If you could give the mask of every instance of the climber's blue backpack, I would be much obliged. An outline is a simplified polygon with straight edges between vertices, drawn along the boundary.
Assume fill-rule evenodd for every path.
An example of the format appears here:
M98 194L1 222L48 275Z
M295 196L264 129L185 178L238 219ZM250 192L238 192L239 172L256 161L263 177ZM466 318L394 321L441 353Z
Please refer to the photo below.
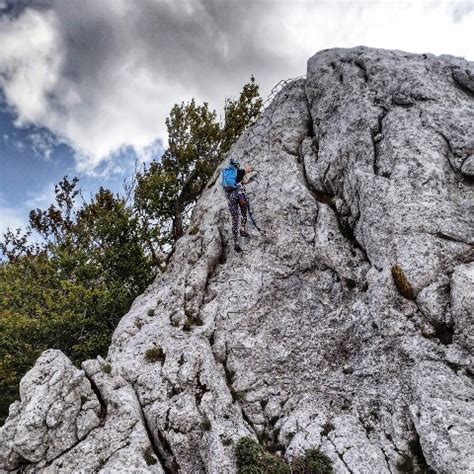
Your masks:
M229 192L237 188L237 168L233 165L230 166L225 168L222 172L222 186L224 190L224 191Z

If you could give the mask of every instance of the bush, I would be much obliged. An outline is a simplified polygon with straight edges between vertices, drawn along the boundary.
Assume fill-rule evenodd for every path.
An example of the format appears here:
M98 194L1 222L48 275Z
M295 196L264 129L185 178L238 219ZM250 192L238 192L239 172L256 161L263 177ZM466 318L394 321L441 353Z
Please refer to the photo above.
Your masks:
M291 474L290 466L282 459L265 451L257 442L250 438L244 437L239 440L236 447L236 451L237 469L239 474L265 474L269 473L282 474Z
M413 288L411 284L407 278L403 269L397 264L391 267L391 271L394 282L395 285L400 294L406 298L411 300L415 300L415 296Z
M316 449L310 449L306 451L304 457L296 457L290 466L282 459L265 451L257 442L250 438L244 437L239 440L236 447L236 457L238 474L323 474L330 474L333 472L331 460L323 453Z
M310 449L305 452L304 460L308 470L305 471L305 473L312 474L330 474L333 472L331 460L323 453L316 449Z
M149 362L165 361L165 354L162 348L160 347L155 347L148 349L145 354L145 359Z

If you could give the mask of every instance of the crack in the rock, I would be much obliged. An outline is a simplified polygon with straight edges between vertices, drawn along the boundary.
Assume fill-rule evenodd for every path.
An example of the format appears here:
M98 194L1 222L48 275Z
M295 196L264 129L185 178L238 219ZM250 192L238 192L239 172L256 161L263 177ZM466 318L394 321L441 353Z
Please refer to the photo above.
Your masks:
M450 156L456 156L453 149L452 145L448 137L442 132L434 129L434 130L438 135L442 137L442 138L445 143L447 149L447 153L445 154L445 158L446 158L451 168L454 172L457 175L460 171L453 163L451 160Z
M150 427L145 413L141 405L139 396L133 384L131 384L132 390L134 391L140 411L141 420L149 439L152 450L159 461L162 467L167 474L176 474L180 469L179 465L167 440L157 427L157 435L159 443L157 443Z
M451 242L465 244L471 246L474 244L472 242L468 242L459 238L460 237L454 237L446 234L440 231L434 233L428 232L427 233L437 238Z
M362 76L366 84L368 83L368 75L367 70L365 65L361 60L357 59L356 59L352 61L362 72Z
M85 377L89 380L91 387L98 400L100 404L101 409L99 415L100 425L98 426L104 426L107 415L107 405L97 385L94 381L92 376L90 377L84 372L85 373Z
M381 444L380 448L382 452L384 457L387 464L388 471L391 473L392 473L392 470L390 466L389 459L382 445Z
M353 472L349 467L343 458L343 456L338 450L334 442L329 437L325 438L332 444L337 455L346 468L349 472L350 474L354 474Z
M377 117L377 126L375 130L371 130L371 137L373 145L373 169L374 175L379 176L379 167L378 163L379 157L379 142L384 139L383 128L383 121L387 115L388 111L387 107L383 107L377 106L381 109L381 113Z

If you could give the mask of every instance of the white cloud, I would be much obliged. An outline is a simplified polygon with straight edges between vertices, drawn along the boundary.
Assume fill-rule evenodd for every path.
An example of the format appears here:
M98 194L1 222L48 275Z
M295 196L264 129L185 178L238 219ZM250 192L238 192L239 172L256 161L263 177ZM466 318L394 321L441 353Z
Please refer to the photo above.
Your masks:
M279 79L304 74L307 58L320 49L361 45L438 54L447 53L473 59L474 13L471 2L411 1L403 2L383 1L323 2L297 1L222 2L218 0L159 1L110 0L73 2L61 0L41 0L39 10L28 8L18 16L0 19L0 82L8 102L17 112L19 124L32 123L49 129L73 146L76 151L77 171L94 174L101 170L112 171L123 156L122 151L130 146L145 160L150 159L157 139L167 141L164 120L173 104L192 97L210 102L212 107L221 108L225 95L237 94L242 84L254 73L266 94Z
M58 85L62 56L59 37L56 30L56 19L53 12L41 12L28 9L17 19L11 20L7 17L0 18L0 42L2 46L0 50L0 84L3 89L7 102L13 106L18 115L17 125L28 123L44 123L48 121L48 113L50 109L50 96Z

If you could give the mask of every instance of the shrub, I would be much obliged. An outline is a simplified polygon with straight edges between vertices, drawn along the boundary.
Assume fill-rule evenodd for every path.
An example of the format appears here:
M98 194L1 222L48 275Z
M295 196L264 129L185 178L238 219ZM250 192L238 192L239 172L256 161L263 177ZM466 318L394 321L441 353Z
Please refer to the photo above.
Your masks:
M148 308L147 315L149 316L153 316L155 312L155 310L151 308L149 310Z
M401 295L408 299L413 300L415 299L415 296L413 288L411 284L407 278L403 269L397 264L391 267L391 271L395 286Z
M289 465L280 458L265 451L257 442L250 438L244 437L239 440L236 447L236 451L237 469L239 474L264 474L268 473L283 474L290 474L291 471Z
M145 354L145 359L149 362L165 361L165 354L162 348L160 347L155 347L148 349Z
M316 449L310 449L305 451L304 457L299 457L295 458L290 466L282 459L265 451L257 442L250 438L244 437L239 440L236 447L236 457L238 474L330 474L333 472L331 460L323 453Z
M309 474L330 474L333 472L331 460L325 454L320 451L316 449L310 449L305 452L304 460L306 465L309 470L305 471Z

